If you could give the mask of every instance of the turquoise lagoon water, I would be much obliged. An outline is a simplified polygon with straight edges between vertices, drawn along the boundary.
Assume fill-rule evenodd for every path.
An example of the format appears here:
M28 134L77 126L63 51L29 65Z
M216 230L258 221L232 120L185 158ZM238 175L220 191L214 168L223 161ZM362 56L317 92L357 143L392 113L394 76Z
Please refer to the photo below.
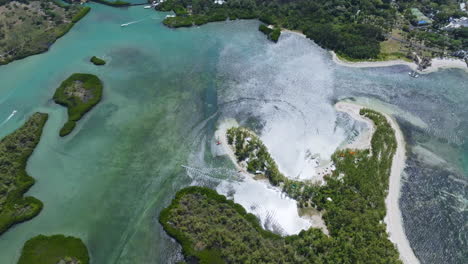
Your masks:
M181 259L179 246L164 233L157 221L158 212L168 204L176 191L194 181L180 165L219 168L232 166L225 159L213 157L210 151L216 121L226 117L233 117L257 130L274 150L279 149L275 142L300 142L286 146L282 150L292 155L305 146L325 155L331 150L319 144L332 145L343 140L350 129L341 126L331 105L335 100L349 97L373 99L372 106L387 103L393 108L409 142L410 157L407 164L401 202L406 231L413 249L423 263L463 263L467 242L466 218L467 214L467 176L468 150L465 141L468 134L467 75L463 71L447 70L414 79L408 77L406 66L381 69L350 69L334 65L327 53L308 40L292 34L283 34L278 44L269 43L257 29L258 21L234 21L176 30L166 28L160 23L166 14L144 9L140 6L129 8L113 8L91 3L92 11L65 36L52 45L49 52L31 57L0 67L0 138L15 130L35 111L48 112L50 116L40 143L28 163L27 170L37 181L28 193L44 202L44 210L33 220L17 225L0 237L0 263L16 263L23 243L33 235L62 233L81 237L88 246L93 263L173 263ZM80 121L72 134L64 138L58 137L58 131L67 118L65 109L53 103L51 96L62 81L75 71L97 74L105 84L103 101ZM102 67L93 66L88 59L94 55L104 58L109 63ZM279 162L285 168L294 167L287 158ZM133 21L139 21L125 28L119 25Z

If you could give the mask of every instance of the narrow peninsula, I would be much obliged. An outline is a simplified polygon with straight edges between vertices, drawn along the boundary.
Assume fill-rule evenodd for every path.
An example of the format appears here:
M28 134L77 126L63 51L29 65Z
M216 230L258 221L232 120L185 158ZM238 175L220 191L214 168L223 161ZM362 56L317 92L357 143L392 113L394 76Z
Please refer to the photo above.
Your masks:
M26 163L29 157L33 152L40 139L44 126L48 118L48 114L39 113L35 113L23 126L0 141L0 234L4 233L8 229L15 224L26 221L36 216L41 210L43 206L41 201L33 197L23 197L23 194L34 184L35 180L26 173Z
M248 170L264 174L272 184L283 188L284 192L306 206L310 206L322 212L329 233L328 237L320 229L311 228L296 235L280 237L258 227L258 220L245 212L243 208L213 191L196 187L181 190L168 208L161 212L160 221L167 232L182 244L184 254L187 261L195 259L208 263L212 260L222 263L366 263L371 259L376 263L401 263L397 249L389 239L384 221L386 214L385 200L389 189L389 180L393 160L397 147L394 129L384 115L369 109L360 109L360 115L372 121L375 127L372 137L370 149L339 149L331 156L336 168L324 177L326 184L321 186L309 184L286 178L272 168L273 162L260 142L250 134L246 128L235 128L228 131L227 138L229 145L233 146L238 162L246 162Z
M69 236L69 237L62 235L57 235L49 236L39 235L30 239L24 244L18 264L89 264L89 255L86 246L81 239Z
M100 102L102 95L103 85L100 79L96 76L91 74L75 73L65 80L56 91L53 97L55 102L68 108L68 120L64 125L60 131L60 136L62 137L71 133L75 127L77 122L89 111Z

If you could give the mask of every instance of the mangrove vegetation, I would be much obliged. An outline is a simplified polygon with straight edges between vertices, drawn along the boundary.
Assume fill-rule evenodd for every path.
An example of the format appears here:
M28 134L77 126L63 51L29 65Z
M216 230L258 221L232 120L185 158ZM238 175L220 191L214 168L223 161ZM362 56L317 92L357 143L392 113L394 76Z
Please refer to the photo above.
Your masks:
M101 66L106 64L106 61L102 59L95 56L93 56L92 58L91 56L90 63L91 61L94 65Z
M229 129L228 142L234 146L237 158L242 162L247 162L249 171L263 172L272 184L283 188L286 193L300 201L306 201L311 206L323 212L323 217L329 232L329 236L314 228L302 231L297 235L282 237L262 229L259 225L259 221L240 206L207 188L191 187L179 191L169 207L163 210L160 215L160 221L167 233L181 243L186 260L191 263L322 263L330 264L369 263L401 264L398 252L389 239L383 219L386 213L384 201L388 191L390 169L397 145L394 131L384 116L372 110L362 109L359 113L374 122L375 130L371 142L371 149L363 150L338 150L331 156L337 169L325 178L326 184L322 186L314 186L301 182L288 179L280 173L263 144L242 128Z
M24 193L34 184L35 180L26 173L26 164L28 159L33 152L40 139L43 128L48 118L48 114L38 113L34 113L27 121L24 125L0 141L0 235L13 225L30 219L36 216L41 210L43 206L41 201L33 197L23 197Z
M68 120L64 125L60 131L60 136L65 136L72 132L75 127L77 122L101 100L103 85L100 79L96 76L91 74L75 73L65 80L57 89L53 97L53 99L56 103L67 107L68 111Z

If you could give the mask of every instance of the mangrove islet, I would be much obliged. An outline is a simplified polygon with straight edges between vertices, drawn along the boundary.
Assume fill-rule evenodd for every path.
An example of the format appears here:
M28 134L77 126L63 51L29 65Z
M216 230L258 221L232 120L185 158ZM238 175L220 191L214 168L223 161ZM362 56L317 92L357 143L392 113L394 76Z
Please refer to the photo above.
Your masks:
M90 63L91 61L94 65L101 66L106 64L106 61L98 57L94 56L92 58L91 56Z
M77 122L101 100L102 95L103 85L101 81L97 76L90 74L75 73L65 80L56 91L53 98L56 103L67 107L68 115L68 120L64 125L60 131L60 136L65 136L72 132L75 127Z

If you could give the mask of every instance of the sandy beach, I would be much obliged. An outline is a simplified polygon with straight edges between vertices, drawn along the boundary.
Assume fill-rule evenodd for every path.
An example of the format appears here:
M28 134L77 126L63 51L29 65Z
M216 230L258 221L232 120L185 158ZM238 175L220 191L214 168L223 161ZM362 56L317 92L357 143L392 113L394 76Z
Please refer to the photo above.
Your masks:
M360 68L386 67L398 65L405 65L409 67L412 71L417 71L417 65L413 62L409 62L404 60L375 61L364 61L356 62L344 61L339 58L334 51L329 51L332 56L332 60L337 64L342 66ZM463 70L468 73L468 67L466 63L460 59L442 58L433 58L431 62L431 66L421 71L418 71L421 74L425 74L435 72L441 69L455 68ZM283 33L290 33L298 35L302 37L306 37L302 32L293 30L283 29L282 30Z
M434 58L431 62L431 66L421 71L417 71L417 67L416 63L402 60L378 61L370 61L354 62L344 61L339 58L334 51L330 51L333 60L336 64L348 67L362 68L379 67L386 67L398 65L404 65L409 66L411 70L416 71L421 74L425 74L435 72L441 69L455 68L465 70L463 71L468 72L468 67L464 61L460 59L438 58Z
M400 212L399 204L401 181L401 175L405 166L406 155L405 150L405 141L402 133L398 125L394 119L385 113L382 113L387 119L394 130L397 142L397 147L396 152L393 158L389 183L389 191L385 201L386 205L387 213L384 221L387 227L387 232L389 235L389 239L396 245L400 255L400 259L406 264L418 264L419 262L409 244L403 226L401 211ZM335 105L337 110L349 113L354 118L363 106L362 106L348 102L340 102ZM361 116L360 119L364 119Z
M366 123L368 129L364 132L359 134L356 140L342 147L342 148L357 149L371 149L371 142L372 136L375 130L373 122L371 120L360 115L360 109L363 107L357 106L359 105L343 102L338 102L335 106L336 111L344 112L350 115L354 119Z

